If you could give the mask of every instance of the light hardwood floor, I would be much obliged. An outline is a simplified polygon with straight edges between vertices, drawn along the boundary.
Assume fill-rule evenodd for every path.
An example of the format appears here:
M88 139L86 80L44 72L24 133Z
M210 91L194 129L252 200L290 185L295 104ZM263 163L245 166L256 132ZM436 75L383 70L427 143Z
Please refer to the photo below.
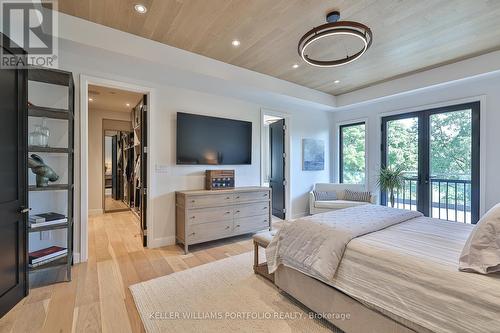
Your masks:
M105 204L104 202L105 211L121 210L128 209L128 206L122 201L113 199L111 195L106 195L105 198Z
M247 236L193 246L188 255L184 255L180 247L172 246L155 249L145 249L141 246L139 226L132 212L118 212L91 217L89 223L89 259L87 263L78 264L73 267L73 278L71 282L64 282L43 287L32 289L26 298L0 320L0 332L145 332L128 287L133 284L228 257L253 250L251 237Z

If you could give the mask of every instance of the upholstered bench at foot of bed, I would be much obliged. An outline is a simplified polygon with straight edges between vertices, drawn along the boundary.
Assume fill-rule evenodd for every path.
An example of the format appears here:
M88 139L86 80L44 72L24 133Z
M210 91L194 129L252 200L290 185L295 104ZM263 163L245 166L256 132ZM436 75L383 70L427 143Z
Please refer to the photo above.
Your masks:
M253 235L254 251L254 263L253 268L255 273L260 275L268 279L274 283L274 274L269 274L268 271L267 262L259 263L259 247L265 248L268 246L276 232L276 229L271 231L263 232Z

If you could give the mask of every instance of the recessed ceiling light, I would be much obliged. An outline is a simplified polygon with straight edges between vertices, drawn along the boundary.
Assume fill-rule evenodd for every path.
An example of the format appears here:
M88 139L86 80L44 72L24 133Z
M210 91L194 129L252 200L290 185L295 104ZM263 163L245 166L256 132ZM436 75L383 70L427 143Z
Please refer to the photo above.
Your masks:
M235 39L235 40L232 41L232 45L235 47L236 47L240 46L241 42L240 41Z
M292 67L295 69L299 67L299 65L298 64L294 64Z
M130 104L128 103L125 104L127 105L125 106L130 107Z
M340 80L336 80L335 79L334 84L336 84L340 83Z
M134 7L135 11L141 14L145 14L147 11L147 7L145 5L139 4L135 4Z
M91 98L87 99L91 102L93 101L93 98Z

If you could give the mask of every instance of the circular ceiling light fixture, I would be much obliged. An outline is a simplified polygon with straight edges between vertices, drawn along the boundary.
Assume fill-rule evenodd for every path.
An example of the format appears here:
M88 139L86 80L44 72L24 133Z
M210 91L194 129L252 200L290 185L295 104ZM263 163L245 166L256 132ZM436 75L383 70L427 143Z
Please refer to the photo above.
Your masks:
M340 17L340 13L337 10L332 12L328 13L326 17L327 23L312 29L305 34L300 40L298 44L298 53L304 61L313 66L320 67L334 67L344 65L354 61L361 57L368 49L372 43L373 36L370 28L363 24L351 21L338 21ZM318 60L310 58L306 53L308 47L325 37L346 36L346 35L355 37L360 39L363 45L363 47L358 51L351 55L347 54L345 58L342 58L330 60Z
M135 4L134 7L135 11L141 14L145 14L147 11L147 7L145 5L141 4Z
M234 40L231 42L232 46L237 47L239 47L241 43L240 41L235 39L236 40Z

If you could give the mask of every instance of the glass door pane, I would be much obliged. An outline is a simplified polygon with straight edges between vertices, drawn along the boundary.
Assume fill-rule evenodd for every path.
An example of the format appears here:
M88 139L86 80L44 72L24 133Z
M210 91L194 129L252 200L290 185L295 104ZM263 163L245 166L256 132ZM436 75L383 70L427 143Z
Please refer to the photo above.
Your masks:
M394 169L398 167L402 166L405 174L405 180L402 188L395 192L395 203L394 207L413 210L417 210L417 204L418 192L417 194L418 180L419 151L418 142L419 121L418 117L411 117L407 118L397 119L387 121L386 162L386 166ZM391 204L388 196L387 201L387 205Z
M365 169L365 153L366 149L365 144L365 123L355 123L357 124L342 125L340 128L340 140L341 144L340 149L340 183L357 184L364 184L366 180L365 179L366 170Z
M472 176L472 109L440 113L430 115L430 195L431 217L460 222L471 223L471 206L472 188L471 184Z

